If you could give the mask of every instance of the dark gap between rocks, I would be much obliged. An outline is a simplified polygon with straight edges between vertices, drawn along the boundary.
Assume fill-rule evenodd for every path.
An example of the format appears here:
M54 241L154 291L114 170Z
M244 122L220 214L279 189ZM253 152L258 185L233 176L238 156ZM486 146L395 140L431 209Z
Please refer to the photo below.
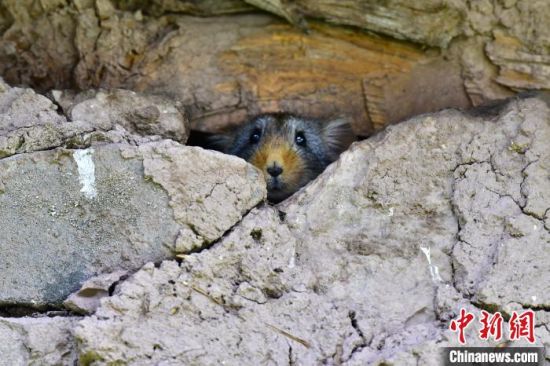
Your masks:
M82 316L77 314L62 307L48 305L36 307L31 305L23 304L12 304L8 305L0 305L0 317L7 318L34 317L57 317Z

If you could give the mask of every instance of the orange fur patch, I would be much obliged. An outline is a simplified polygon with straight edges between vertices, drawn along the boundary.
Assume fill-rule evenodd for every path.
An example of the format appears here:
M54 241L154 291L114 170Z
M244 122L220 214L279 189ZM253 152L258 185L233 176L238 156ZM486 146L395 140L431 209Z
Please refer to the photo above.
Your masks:
M268 177L267 168L275 164L281 167L283 171L280 177L281 181L288 186L289 189L294 189L300 186L303 176L304 162L300 156L293 149L289 143L280 137L276 137L265 142L258 149L251 158L250 162L261 170L267 178Z

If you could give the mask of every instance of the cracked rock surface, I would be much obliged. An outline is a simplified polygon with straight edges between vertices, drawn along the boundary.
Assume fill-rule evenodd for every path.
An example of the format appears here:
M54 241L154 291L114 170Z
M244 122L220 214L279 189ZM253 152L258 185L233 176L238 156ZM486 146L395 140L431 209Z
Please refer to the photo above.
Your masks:
M0 157L0 242L2 276L0 280L0 305L38 308L61 305L68 295L94 275L121 270L135 271L148 262L173 258L175 253L195 250L215 240L232 227L249 210L265 199L265 184L258 171L240 159L150 136L139 136L139 130L128 132L122 122L112 116L122 116L128 107L118 103L101 105L102 112L96 115L74 112L81 103L72 108L71 121L56 110L56 106L46 98L28 89L11 88L0 83ZM158 104L158 108L172 111L170 121L184 126L183 115L178 117L174 107ZM125 96L128 105L133 95L140 103L144 97L128 92ZM103 98L110 99L108 92L103 92ZM152 124L163 125L160 119Z
M76 347L73 337L74 326L79 319L78 317L64 317L50 318L45 317L41 318L26 318L10 319L0 318L0 355L2 355L1 363L5 365L16 366L71 365L77 361Z
M439 347L457 344L457 335L448 330L449 322L463 307L479 316L481 309L496 309L506 315L515 310L533 309L536 313L536 345L550 348L549 319L550 295L550 236L548 225L550 182L550 107L540 98L513 99L497 108L464 113L452 110L416 117L363 142L355 144L311 184L277 207L257 207L210 249L185 256L180 263L166 260L159 267L149 263L119 286L113 296L103 299L95 315L82 319L75 330L80 361L86 365L125 362L132 364L347 364L441 365ZM479 342L474 325L468 334L471 345L488 345L492 342Z
M119 94L124 94L126 103L131 104L149 100L148 108L162 108L167 111L177 110L174 106L167 106L168 100L156 99L161 105L152 104L148 97L127 91L114 91L97 93L104 99L110 100L110 103L96 103L84 96L70 98L61 92L56 91L52 93L59 101L57 105L44 96L36 93L31 89L26 88L10 87L0 79L0 159L17 154L53 149L62 146L74 148L86 148L92 145L111 143L127 143L133 145L158 140L162 137L170 138L174 135L171 131L156 127L157 135L144 134L127 122L126 106L119 102ZM179 136L184 143L187 136L187 121L181 113L168 113L168 118L179 132ZM74 115L64 116L61 102L67 110L75 110ZM152 125L158 120L150 120Z
M188 129L183 117L180 103L157 95L143 95L129 90L115 89L113 90L89 90L78 94L68 91L53 91L52 95L68 116L70 120L84 121L92 124L100 122L102 128L108 130L117 124L132 133L140 135L155 135L185 143L188 136Z

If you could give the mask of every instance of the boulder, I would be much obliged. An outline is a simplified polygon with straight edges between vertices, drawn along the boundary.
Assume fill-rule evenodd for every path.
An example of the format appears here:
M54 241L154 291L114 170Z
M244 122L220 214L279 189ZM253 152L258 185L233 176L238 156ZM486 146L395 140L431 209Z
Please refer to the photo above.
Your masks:
M196 249L215 240L234 225L246 212L265 198L265 184L259 172L241 159L192 147L185 147L171 141L166 140L137 146L125 144L110 144L75 150L61 148L49 151L20 154L0 160L0 179L2 186L0 197L0 222L4 223L0 236L1 252L0 267L4 268L0 288L0 303L26 304L35 306L60 303L84 281L93 275L118 270L135 270L147 262L173 257L174 253Z
M147 262L173 258L175 254L198 249L216 240L240 220L245 213L265 199L266 189L261 173L241 159L194 147L186 147L174 141L138 133L154 133L186 140L185 118L165 100L122 91L102 92L75 102L68 120L61 110L48 99L28 89L10 88L0 83L0 208L0 242L2 277L0 281L0 305L29 306L36 308L58 306L92 276L120 270L135 271ZM159 111L158 119L150 119L142 130L139 118L130 116L130 109L141 102L147 109ZM134 128L129 132L123 127Z

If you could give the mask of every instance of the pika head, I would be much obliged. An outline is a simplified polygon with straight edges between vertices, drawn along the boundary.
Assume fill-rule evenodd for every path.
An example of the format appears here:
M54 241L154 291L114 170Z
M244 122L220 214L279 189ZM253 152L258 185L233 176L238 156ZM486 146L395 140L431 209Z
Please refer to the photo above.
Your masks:
M232 136L226 136L225 152L243 158L261 170L267 182L268 200L272 202L279 202L288 197L317 176L332 162L356 139L349 124L341 119L324 122L288 114L276 113L278 114L264 114L253 118L236 131Z

